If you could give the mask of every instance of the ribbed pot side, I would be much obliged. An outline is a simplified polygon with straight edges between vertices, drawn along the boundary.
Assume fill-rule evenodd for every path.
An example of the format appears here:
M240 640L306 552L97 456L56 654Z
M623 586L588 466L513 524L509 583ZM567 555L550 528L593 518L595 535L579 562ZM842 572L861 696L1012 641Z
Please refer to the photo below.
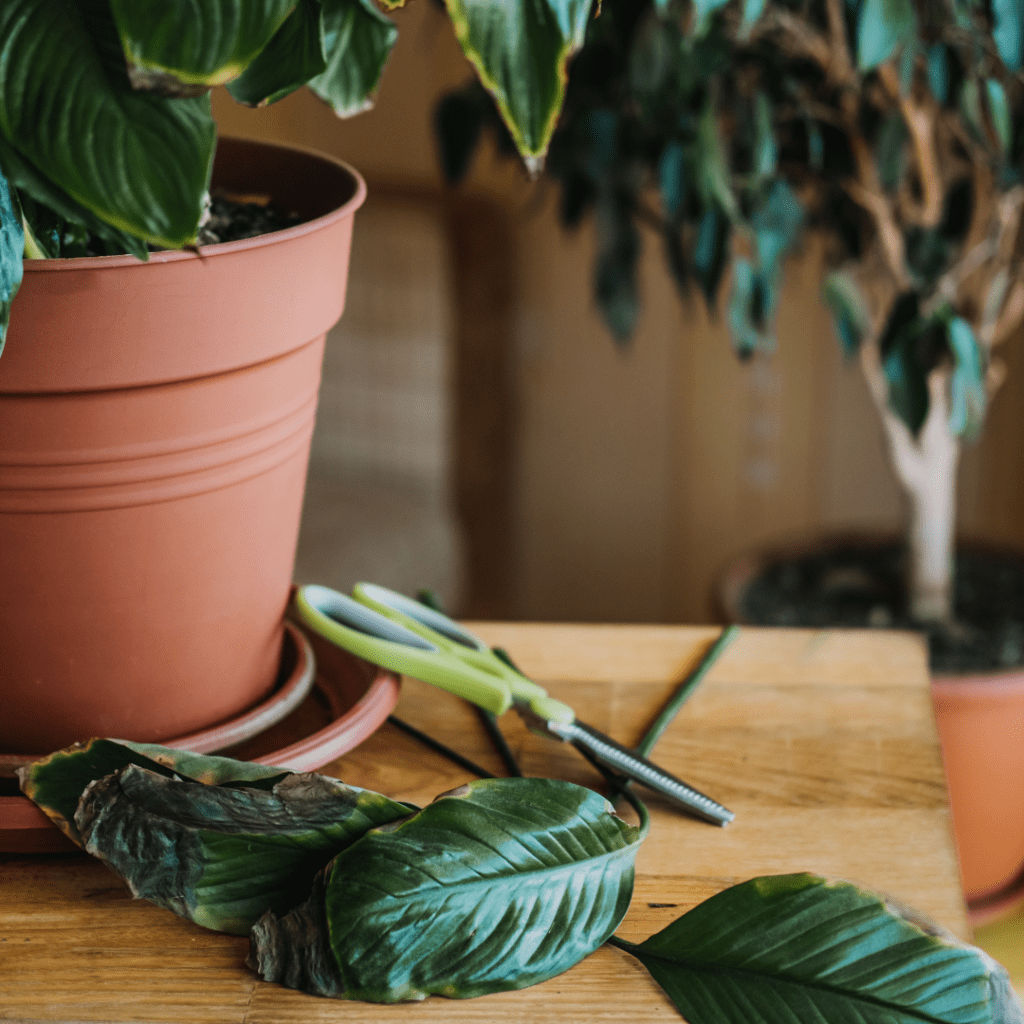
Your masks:
M269 195L282 207L312 219L292 229L191 252L154 253L148 263L122 257L27 262L0 370L0 752L41 754L94 735L159 741L228 719L269 693L277 675L325 335L343 311L353 215L366 194L360 176L340 162L308 152L225 138L218 145L213 182L237 193Z

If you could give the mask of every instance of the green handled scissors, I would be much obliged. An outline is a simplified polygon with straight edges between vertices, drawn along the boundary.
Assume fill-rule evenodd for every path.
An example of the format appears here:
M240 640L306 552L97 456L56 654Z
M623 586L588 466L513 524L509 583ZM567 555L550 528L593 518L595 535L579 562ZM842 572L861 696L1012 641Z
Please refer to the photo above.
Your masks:
M384 587L368 583L358 583L351 598L325 586L309 585L297 589L294 608L304 624L327 640L372 663L447 690L497 715L514 708L532 730L574 745L596 761L675 801L691 814L716 825L726 825L735 814L645 758L641 757L597 730L578 721L570 706L549 696L544 689L515 670L492 651L485 642L438 611Z

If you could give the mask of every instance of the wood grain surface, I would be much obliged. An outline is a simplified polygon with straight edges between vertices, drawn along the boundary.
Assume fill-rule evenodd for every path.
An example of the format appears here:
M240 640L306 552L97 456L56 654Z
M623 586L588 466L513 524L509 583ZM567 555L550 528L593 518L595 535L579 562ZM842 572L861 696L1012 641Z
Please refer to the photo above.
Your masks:
M808 871L851 879L896 897L964 937L968 936L922 646L908 634L743 630L660 741L653 759L737 812L736 820L724 830L687 818L651 796L652 832L638 855L634 901L618 933L637 942L722 888L760 874ZM432 998L420 1003L380 1006L322 999L261 982L244 966L248 940L212 933L130 896L114 875L84 855L0 857L0 1020L241 1024L317 1024L336 1021L449 1022L555 1021L636 1022L681 1020L637 961L607 946L565 974L532 989L463 1001ZM576 708L579 717L627 744L635 743L665 700L718 634L712 628L477 624L473 627L490 642L507 647L522 669ZM324 770L349 782L421 804L470 777L388 724L365 744ZM469 706L430 687L407 679L396 714L501 775L501 764ZM533 736L509 715L501 723L527 774L564 778L601 789L599 776L571 747Z

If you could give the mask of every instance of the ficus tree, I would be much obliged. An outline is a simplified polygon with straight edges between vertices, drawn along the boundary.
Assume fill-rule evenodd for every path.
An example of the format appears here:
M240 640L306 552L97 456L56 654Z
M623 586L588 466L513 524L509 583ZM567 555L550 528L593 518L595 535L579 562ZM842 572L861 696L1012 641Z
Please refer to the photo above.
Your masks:
M343 117L368 107L398 33L383 10L403 5L400 0L279 0L5 0L0 6L0 348L21 277L22 259L130 253L144 260L151 247L176 248L193 243L206 209L216 138L208 94L213 86L225 86L236 100L251 107L270 104L305 85ZM446 8L464 51L495 101L523 158L533 164L543 159L564 95L567 60L583 41L592 0L543 0L509 3L498 0L447 0Z
M859 363L885 431L895 472L909 499L910 612L919 622L950 622L957 462L962 441L977 434L1004 370L994 351L1024 317L1024 4L1019 0L604 0L571 67L565 107L552 143L546 171L561 183L561 217L570 226L592 212L598 236L594 286L598 307L616 340L628 342L638 317L637 273L641 223L652 225L661 237L668 266L682 291L697 287L711 307L723 306L739 356L770 350L784 261L803 231L820 231L828 240L823 293L845 352ZM456 179L464 172L481 126L498 123L485 94L475 84L444 99L437 114L447 174Z

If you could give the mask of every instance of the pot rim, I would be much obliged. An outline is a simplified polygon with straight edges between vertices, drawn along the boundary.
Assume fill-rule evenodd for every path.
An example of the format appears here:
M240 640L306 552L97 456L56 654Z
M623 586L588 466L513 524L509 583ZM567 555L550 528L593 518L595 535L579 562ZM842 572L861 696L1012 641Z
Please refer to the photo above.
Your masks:
M355 188L353 194L345 203L324 215L291 227L248 238L197 247L197 251L183 249L163 250L150 253L149 259L144 261L131 254L24 260L22 265L25 274L50 273L150 265L196 259L205 260L218 256L279 243L317 231L349 215L363 205L367 195L367 186L361 174L345 161L307 146L279 143L252 139L239 136L218 135L218 144L222 141L260 148L275 149L302 154L324 163L332 164L346 173L353 181Z
M782 560L842 546L855 547L870 547L881 544L903 543L904 537L901 532L881 528L877 530L863 529L838 530L810 535L797 533L779 540L749 547L730 558L716 575L713 584L713 595L719 610L727 621L746 626L757 626L740 614L740 593L756 574L769 565ZM976 697L995 699L1017 695L1024 686L1024 664L1013 668L942 674L928 671L937 696L954 698L968 691ZM1003 554L1024 559L1024 549L1014 545L986 539L957 536L954 547L982 553ZM921 634L916 630L894 628L891 632Z

